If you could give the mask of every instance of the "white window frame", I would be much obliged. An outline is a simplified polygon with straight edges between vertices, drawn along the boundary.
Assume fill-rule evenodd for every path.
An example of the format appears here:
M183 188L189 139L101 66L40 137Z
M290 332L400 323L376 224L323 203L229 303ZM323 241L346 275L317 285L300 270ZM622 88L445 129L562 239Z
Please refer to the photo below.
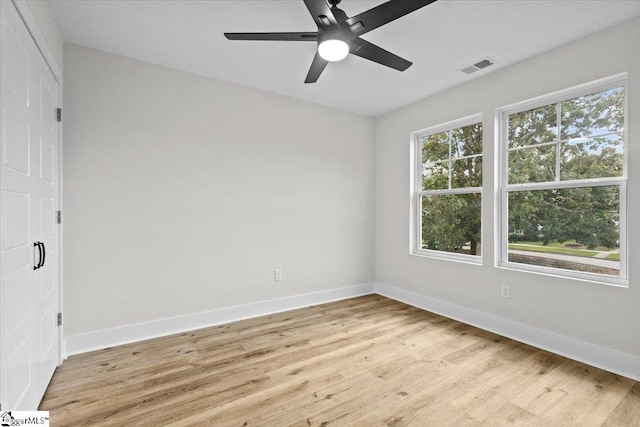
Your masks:
M628 152L628 102L629 94L627 73L620 74L500 108L496 112L496 166L498 164L496 184L496 221L499 227L495 237L496 257L496 267L503 268L610 285L628 287L627 196ZM622 86L624 94L623 166L623 174L619 177L614 177L560 181L560 175L556 173L555 182L543 182L516 184L508 184L508 115L529 110ZM620 186L620 277L519 263L508 262L508 193L514 191L541 190L590 187L598 186ZM556 142L561 141L560 122L558 122L558 133ZM556 154L556 162L561 161Z
M484 182L484 133L485 127L481 113L471 115L410 133L411 159L411 219L410 254L419 256L481 265L483 261L484 249L480 256L425 249L421 248L422 236L422 196L456 194L468 194L477 193L481 194L481 236L483 236L484 222L483 207L485 202L482 196L482 187L471 187L422 191L422 148L421 139L428 136L479 123L483 126L483 149L481 155L466 156L454 159L463 159L471 157L483 157L483 184ZM451 171L450 169L449 186L451 186ZM448 161L452 160L450 151Z

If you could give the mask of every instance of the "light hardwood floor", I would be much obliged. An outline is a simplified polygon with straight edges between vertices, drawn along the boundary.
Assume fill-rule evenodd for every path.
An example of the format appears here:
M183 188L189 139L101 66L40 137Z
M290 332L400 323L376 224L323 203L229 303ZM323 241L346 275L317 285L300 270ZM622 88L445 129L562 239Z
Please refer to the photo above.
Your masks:
M491 426L511 425L534 426L640 426L640 383L505 338L380 296L371 295L69 357L56 371L40 409L50 411L51 426L130 426L134 425L219 426Z

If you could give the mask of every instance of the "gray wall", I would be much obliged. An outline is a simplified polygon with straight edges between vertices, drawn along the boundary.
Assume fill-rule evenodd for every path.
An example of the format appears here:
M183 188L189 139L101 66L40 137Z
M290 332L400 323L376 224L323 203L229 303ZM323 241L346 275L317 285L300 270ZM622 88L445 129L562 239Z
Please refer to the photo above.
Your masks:
M64 298L67 336L236 305L372 282L374 271L374 119L81 47L65 44L65 153L64 157L65 269ZM273 282L273 269L283 268L284 281Z
M640 292L638 276L640 261L640 232L635 215L640 209L640 65L638 50L640 38L640 19L627 23L501 70L379 118L376 125L376 281L475 310L630 354L640 356ZM628 114L629 138L629 193L628 202L629 222L630 286L625 288L508 270L494 267L494 236L498 232L493 220L495 212L492 200L494 192L495 149L494 120L497 108L619 73L629 72ZM409 255L410 164L409 133L479 112L484 116L484 174L483 241L484 265L480 266ZM511 285L511 299L500 299L499 287L502 283Z

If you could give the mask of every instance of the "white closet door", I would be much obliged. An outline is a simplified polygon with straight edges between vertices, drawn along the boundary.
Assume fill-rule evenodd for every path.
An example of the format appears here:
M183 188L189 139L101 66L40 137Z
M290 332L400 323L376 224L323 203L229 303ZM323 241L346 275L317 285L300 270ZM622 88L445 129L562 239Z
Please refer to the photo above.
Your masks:
M57 84L11 1L0 1L0 216L0 398L3 410L36 410L55 366L58 343L55 319L57 314L58 300L57 256L58 232L54 223L54 212L57 208L57 128L54 118ZM40 248L34 246L34 242L42 242L47 253L44 266L35 271L34 267L41 262Z
M56 212L58 208L58 133L59 127L55 117L58 95L58 85L44 60L40 56L40 69L38 89L40 102L38 111L39 127L39 136L38 147L40 160L36 177L38 181L38 195L39 239L44 245L44 265L36 271L38 293L35 297L39 300L39 345L40 351L39 387L43 394L57 365L58 357L58 343L57 316L59 304L58 289L58 228L56 220Z

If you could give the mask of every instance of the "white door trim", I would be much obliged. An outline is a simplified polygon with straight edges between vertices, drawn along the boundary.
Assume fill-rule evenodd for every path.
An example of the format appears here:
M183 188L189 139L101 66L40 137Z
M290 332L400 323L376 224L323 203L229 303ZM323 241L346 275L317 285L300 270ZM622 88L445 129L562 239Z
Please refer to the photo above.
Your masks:
M51 50L47 44L43 34L38 27L37 22L25 0L12 0L19 14L36 44L47 64L61 87L63 74Z

